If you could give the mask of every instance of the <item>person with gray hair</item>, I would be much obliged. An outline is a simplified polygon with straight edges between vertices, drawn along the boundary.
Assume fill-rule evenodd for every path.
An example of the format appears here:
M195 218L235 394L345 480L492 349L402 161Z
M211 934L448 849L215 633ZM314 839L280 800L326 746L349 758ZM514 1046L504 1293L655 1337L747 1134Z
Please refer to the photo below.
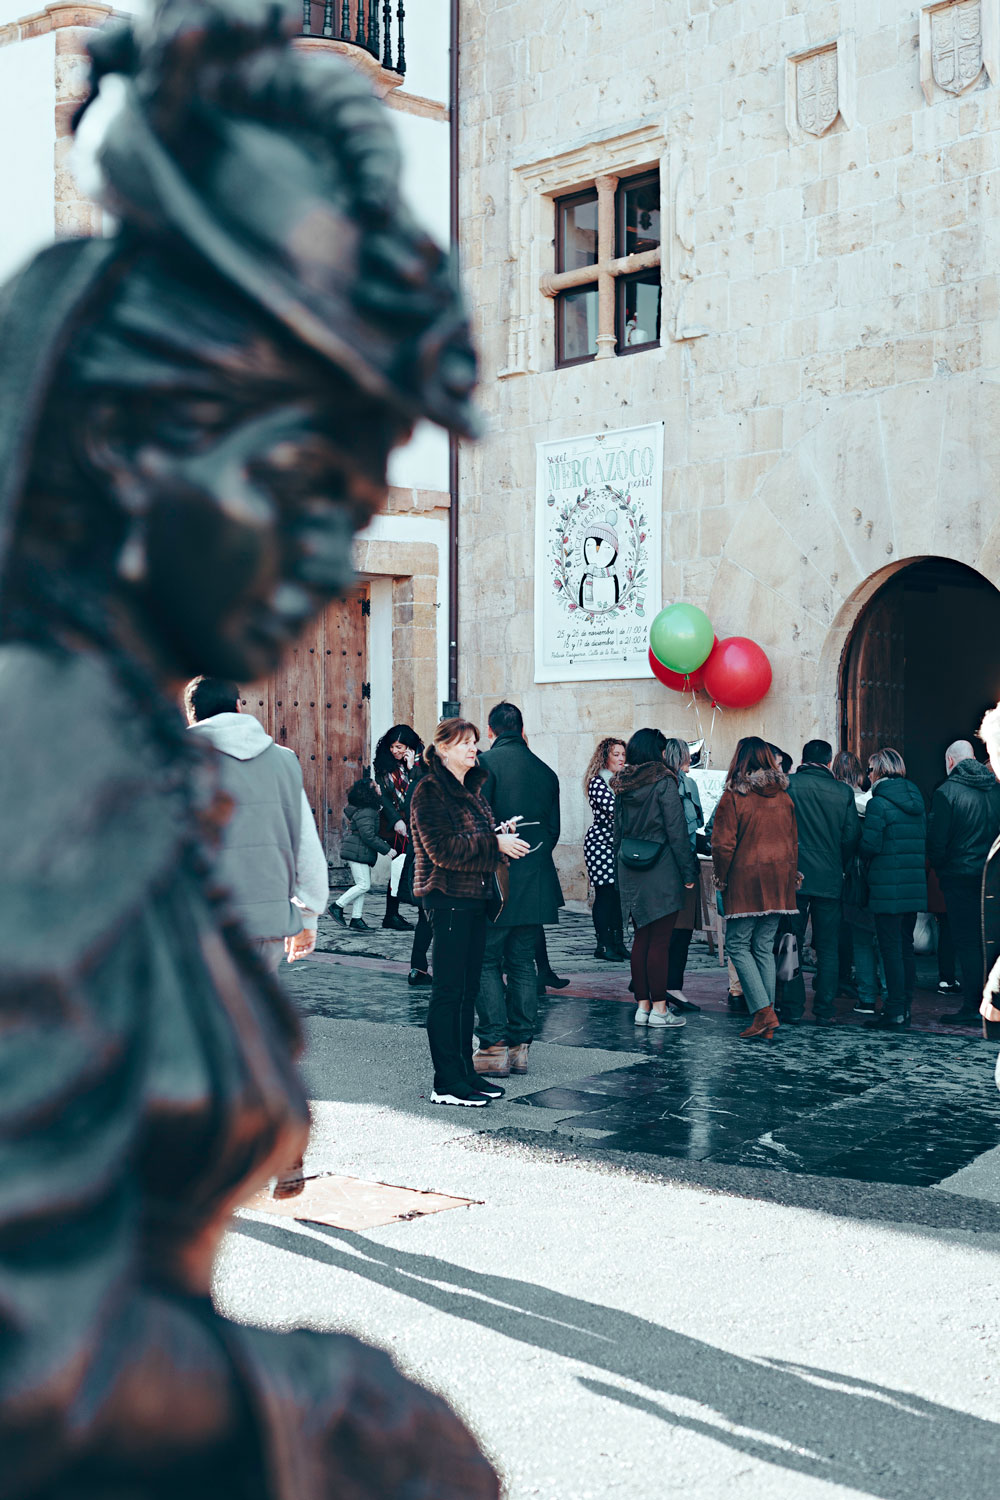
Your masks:
M982 884L987 857L1000 829L1000 785L992 769L977 760L972 744L966 739L954 740L945 753L946 780L934 791L928 826L927 859L937 874L942 889L957 954L962 985L960 1008L939 1018L945 1023L960 1025L978 1024L984 977L982 930Z
M670 938L668 957L667 998L669 1006L675 1013L700 1011L701 1007L686 998L683 989L687 959L693 931L701 926L700 882L696 880L692 888L686 891L685 904L679 913ZM689 774L691 766L691 748L687 741L676 738L667 738L663 754L664 763L676 774L691 847L695 851L698 830L703 827L705 819L697 783Z

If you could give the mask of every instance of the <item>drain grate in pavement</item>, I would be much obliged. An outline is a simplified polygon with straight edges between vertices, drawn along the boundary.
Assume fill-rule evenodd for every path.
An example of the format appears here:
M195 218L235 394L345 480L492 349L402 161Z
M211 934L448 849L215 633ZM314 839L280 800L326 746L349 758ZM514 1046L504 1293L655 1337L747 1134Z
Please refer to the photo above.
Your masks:
M256 1195L243 1206L256 1212L357 1231L415 1219L423 1216L473 1204L479 1201L331 1174L307 1178L302 1192L290 1198L274 1199L266 1189Z

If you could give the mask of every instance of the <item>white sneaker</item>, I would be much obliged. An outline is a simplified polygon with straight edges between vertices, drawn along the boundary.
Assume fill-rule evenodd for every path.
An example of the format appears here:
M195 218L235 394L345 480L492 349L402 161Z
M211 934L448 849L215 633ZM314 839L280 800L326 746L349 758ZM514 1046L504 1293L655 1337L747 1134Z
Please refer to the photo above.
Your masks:
M674 1028L683 1027L686 1023L685 1016L675 1014L668 1009L666 1013L662 1014L655 1011L649 1012L648 1023L649 1028Z
M478 1108L488 1106L490 1102L489 1098L482 1094L474 1094L471 1090L451 1091L439 1091L432 1089L430 1099L433 1104Z
M649 1024L650 1012L645 1010L640 1007L636 1009L634 1020L635 1026L644 1026Z

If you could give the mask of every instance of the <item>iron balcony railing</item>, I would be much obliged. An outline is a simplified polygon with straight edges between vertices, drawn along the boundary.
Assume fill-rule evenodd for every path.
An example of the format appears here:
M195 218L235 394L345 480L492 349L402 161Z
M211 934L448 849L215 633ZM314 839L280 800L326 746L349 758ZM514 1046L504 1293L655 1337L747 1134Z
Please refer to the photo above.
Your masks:
M397 0L394 19L392 0L303 0L303 35L336 40L365 49L386 69L402 75L406 70L404 31L405 8L403 0ZM395 52L392 46L395 31Z

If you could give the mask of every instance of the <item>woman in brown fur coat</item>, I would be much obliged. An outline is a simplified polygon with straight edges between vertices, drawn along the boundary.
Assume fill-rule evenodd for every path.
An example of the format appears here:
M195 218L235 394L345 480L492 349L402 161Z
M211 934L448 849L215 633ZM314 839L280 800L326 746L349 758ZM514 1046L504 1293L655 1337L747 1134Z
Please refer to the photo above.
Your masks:
M740 740L729 770L726 786L716 811L712 837L715 884L722 893L726 919L726 950L736 970L753 1021L742 1037L771 1039L779 1024L774 1009L775 983L774 942L780 916L796 914L798 839L794 808L787 791L788 782L768 745L756 736Z
M509 824L494 825L494 815L481 790L488 776L477 763L479 729L466 719L454 718L441 721L423 755L427 771L415 788L409 810L415 861L413 889L430 917L433 931L432 990L426 1023L434 1073L431 1103L480 1108L505 1095L494 1079L478 1077L472 1063L472 1040L487 926L487 909L498 867L529 852L530 845L518 837Z

